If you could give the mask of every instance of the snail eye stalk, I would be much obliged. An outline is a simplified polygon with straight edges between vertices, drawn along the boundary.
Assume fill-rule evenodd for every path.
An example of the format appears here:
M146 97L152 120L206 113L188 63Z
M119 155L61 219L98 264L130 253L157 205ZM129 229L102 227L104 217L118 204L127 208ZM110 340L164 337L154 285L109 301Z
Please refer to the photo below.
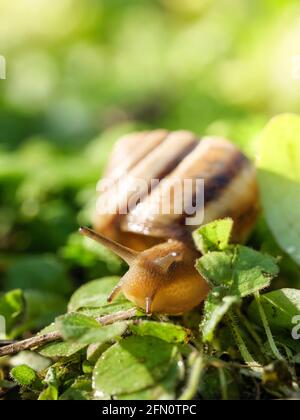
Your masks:
M151 315L151 311L152 313L151 309L153 300L152 297L147 297L145 301L147 302L145 302L146 304L146 313L147 315Z
M166 272L176 263L182 261L182 254L179 252L170 252L170 253L162 257L155 259L155 264L156 264Z
M133 264L137 257L139 253L116 242L90 229L82 226L79 230L80 233L85 236L96 241L104 246L109 249L125 261L129 266Z
M108 304L109 303L113 302L113 301L117 296L121 290L122 286L122 280L120 280L120 281L113 289L107 299Z

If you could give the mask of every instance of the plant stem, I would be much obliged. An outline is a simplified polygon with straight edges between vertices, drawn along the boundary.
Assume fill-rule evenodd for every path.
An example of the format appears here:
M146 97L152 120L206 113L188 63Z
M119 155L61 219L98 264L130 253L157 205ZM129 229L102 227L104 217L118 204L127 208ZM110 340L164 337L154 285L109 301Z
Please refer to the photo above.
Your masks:
M259 348L263 348L263 343L259 336L245 315L243 315L240 309L237 309L239 317L241 321L251 336L255 341L258 344Z
M40 347L51 342L57 341L62 339L61 333L58 331L54 331L49 333L37 335L28 339L13 343L4 347L0 348L0 357L17 353L21 351L30 349ZM122 311L100 317L95 319L102 325L108 325L118 321L129 319L135 316L138 311L134 308L133 308L126 311Z
M261 368L259 365L259 363L254 360L252 356L248 350L240 331L239 327L231 310L228 313L227 318L229 322L230 327L234 337L239 350L246 364L254 371L261 373Z
M254 295L256 303L258 307L259 313L266 333L270 347L274 355L278 360L282 361L286 360L284 358L279 351L274 340L268 321L263 307L261 303L261 300L259 292L255 292Z
M222 400L228 400L228 392L226 376L223 368L219 368L218 370L220 383L222 398Z
M190 373L187 384L185 389L179 398L179 400L190 400L194 398L198 391L199 383L205 367L205 363L204 362L202 354L198 354L193 361Z
M267 361L267 360L264 353L264 346L262 341L259 336L256 332L252 325L245 316L244 316L239 308L236 308L235 310L239 320L241 324L245 329L245 333L249 334L249 341L247 341L249 350L250 350L256 360L262 365L264 365Z

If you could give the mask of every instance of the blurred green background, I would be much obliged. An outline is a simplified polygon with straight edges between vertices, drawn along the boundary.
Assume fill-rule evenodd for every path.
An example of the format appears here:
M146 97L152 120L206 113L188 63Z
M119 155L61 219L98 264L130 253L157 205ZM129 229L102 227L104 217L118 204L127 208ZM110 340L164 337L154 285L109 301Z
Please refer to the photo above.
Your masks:
M24 289L29 313L22 329L34 329L53 319L54 315L64 310L66 297L79 284L89 279L112 273L120 273L124 268L116 258L76 234L78 225L90 223L95 197L95 186L113 141L122 133L141 128L189 129L199 134L215 134L227 136L241 146L246 153L254 158L257 134L272 115L289 111L300 112L300 83L293 71L293 57L300 55L300 0L36 0L0 0L0 53L7 59L7 78L0 83L0 290Z

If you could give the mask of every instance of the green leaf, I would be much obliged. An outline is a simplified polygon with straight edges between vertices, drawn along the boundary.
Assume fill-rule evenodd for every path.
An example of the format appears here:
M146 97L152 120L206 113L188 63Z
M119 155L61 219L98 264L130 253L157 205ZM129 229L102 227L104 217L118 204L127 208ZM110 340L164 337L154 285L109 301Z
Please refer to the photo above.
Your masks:
M92 396L92 386L90 378L85 379L87 378L82 377L75 380L75 382L60 396L59 400L89 400L93 399Z
M58 390L55 386L51 385L44 390L43 390L39 396L38 400L58 400Z
M201 275L209 282L213 289L210 293L205 303L204 312L204 317L201 325L204 341L212 341L214 337L214 333L218 325L222 320L224 316L234 304L238 304L240 299L252 294L257 291L269 286L271 280L278 272L278 268L275 259L244 246L235 245L222 252L210 252L199 259L195 265Z
M47 357L53 359L60 357L69 357L75 354L80 351L86 347L86 345L81 343L65 342L55 342L44 345L37 350L42 356ZM51 332L58 331L58 327L55 321L40 331L39 334L46 334Z
M70 313L58 319L57 326L65 340L88 345L95 343L103 344L124 334L127 329L128 323L127 321L117 322L111 325L102 326L95 320L82 314L74 313Z
M177 348L173 345L157 338L146 336L142 337L136 336L132 336L122 340L111 347L102 354L94 369L93 376L93 385L97 394L103 394L116 395L133 393L156 385L166 376L174 359L178 354Z
M4 317L6 326L6 331L9 332L14 325L19 319L25 308L25 303L23 293L20 289L16 289L18 290L13 290L5 294L0 297L0 315ZM0 333L1 335L1 330Z
M190 338L191 332L181 326L170 323L164 322L160 322L143 320L139 320L129 325L129 328L134 334L142 336L151 336L159 338L166 341L170 343L184 343L188 342Z
M42 356L54 359L61 357L69 357L77 353L85 348L87 344L78 343L74 342L55 342L44 345L37 350ZM58 329L56 323L52 323L39 332L39 334L45 334L59 330Z
M267 222L279 245L300 265L300 226L298 222L300 205L300 117L292 114L286 114L273 118L263 131L260 137L259 145L258 168L259 168L258 175L263 208Z
M287 330L290 335L295 324L293 324L293 318L300 315L300 290L294 289L281 289L267 293L260 296L260 300L270 326L274 330ZM253 301L248 308L249 317L256 323L261 324L261 320L259 314L257 305L255 301Z
M102 344L102 343L93 343L89 345L87 349L87 360L92 363L95 364L98 360L101 354L109 348L111 344L107 343Z
M80 314L76 313L71 313L61 317L57 319L56 324L58 329L62 335L65 340L74 341L76 340L92 329L99 329L100 327L99 323L94 319L85 315Z
M70 300L68 308L69 312L77 311L81 308L97 308L105 306L109 306L107 302L107 298L111 292L120 279L119 277L114 276L112 277L107 277L100 279L92 281L80 287L73 295ZM121 303L128 302L122 295L115 300L115 303Z
M278 267L274 258L268 255L263 254L244 246L237 245L224 252L212 252L200 258L196 263L196 267L201 275L214 287L223 286L228 288L228 295L244 297L269 286L272 278L278 274Z
M12 369L10 373L12 378L20 385L22 386L29 387L34 384L34 383L38 378L36 373L33 369L26 365L20 365Z
M184 379L184 364L183 364L180 356L178 356L171 365L164 379L157 383L155 386L144 389L143 390L127 394L123 394L116 397L116 399L121 400L174 400L176 396L176 390L178 383Z
M86 344L79 343L61 342L56 342L45 345L38 350L38 351L41 355L48 358L55 359L61 357L69 357L75 354L80 351L86 347Z
M203 320L201 324L201 328L203 336L203 340L206 342L209 342L213 340L215 331L217 327L222 320L225 314L230 310L232 306L237 304L241 301L238 297L234 296L227 296L226 293L227 293L226 289L220 287L214 289L208 296L205 303L204 310L204 315Z
M279 274L279 270L276 259L266 254L263 254L245 246L236 246L236 254L233 263L233 283L230 289L231 294L244 297L269 286L272 278Z
M110 314L117 312L129 310L135 306L130 302L124 300L124 303L122 303L116 299L116 301L115 302L104 305L102 307L90 308L88 307L79 309L78 312L79 313L95 318ZM142 310L141 313L142 315Z
M114 340L122 336L126 331L128 327L128 321L123 321L121 322L117 322L111 325L101 326L97 329L91 329L78 339L78 342L88 344L95 344L97 343L101 345L112 340Z
M211 287L226 286L229 288L232 283L232 276L233 255L232 251L225 251L223 252L212 252L205 255L198 259L196 263L196 267L200 274L207 280Z
M227 219L217 220L202 226L195 231L194 230L193 237L194 241L198 250L203 254L213 251L221 251L225 250L228 246L233 226L233 220L229 218L225 218Z

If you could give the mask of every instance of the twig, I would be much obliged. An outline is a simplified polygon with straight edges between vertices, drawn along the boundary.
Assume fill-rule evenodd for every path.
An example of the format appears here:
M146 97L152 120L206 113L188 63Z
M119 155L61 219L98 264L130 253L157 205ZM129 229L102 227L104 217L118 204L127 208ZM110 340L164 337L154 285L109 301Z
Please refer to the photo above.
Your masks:
M39 347L51 342L61 340L62 336L59 331L55 331L45 334L37 335L28 339L17 342L0 348L0 357L17 353L21 351ZM95 319L102 325L108 325L118 321L129 319L135 316L138 311L134 308L124 311L117 312L112 314L103 316Z
M243 364L235 362L229 362L213 357L206 357L207 363L209 365L215 368L220 369L218 368L229 369L242 369L250 367L246 364ZM261 367L260 363L253 367L261 368L259 367Z
M126 320L134 317L137 313L137 309L136 308L132 308L130 309L125 311L121 311L107 315L100 317L96 318L97 321L102 325L108 325L118 321Z
M15 340L0 340L0 347L7 346L7 345L12 344L16 342Z
M39 347L47 343L51 342L56 341L62 338L60 332L56 331L45 334L37 335L28 339L23 340L0 348L0 357L7 355L14 354L21 351L30 349L35 347Z

